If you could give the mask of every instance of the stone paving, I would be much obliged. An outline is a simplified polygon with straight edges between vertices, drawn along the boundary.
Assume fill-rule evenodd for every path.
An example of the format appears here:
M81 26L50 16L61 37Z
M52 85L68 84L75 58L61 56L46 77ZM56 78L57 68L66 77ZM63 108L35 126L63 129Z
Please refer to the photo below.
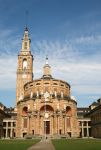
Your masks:
M42 139L42 140L28 149L29 150L55 150L55 149L50 139Z

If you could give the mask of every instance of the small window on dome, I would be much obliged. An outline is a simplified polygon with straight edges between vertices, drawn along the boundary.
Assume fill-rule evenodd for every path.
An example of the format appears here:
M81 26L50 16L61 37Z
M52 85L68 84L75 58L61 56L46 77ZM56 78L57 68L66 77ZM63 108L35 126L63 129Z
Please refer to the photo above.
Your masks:
M47 82L43 83L46 84L50 84Z
M53 83L55 85L59 85L57 83Z
M40 85L40 83L36 83L36 85Z
M64 86L62 83L61 86Z

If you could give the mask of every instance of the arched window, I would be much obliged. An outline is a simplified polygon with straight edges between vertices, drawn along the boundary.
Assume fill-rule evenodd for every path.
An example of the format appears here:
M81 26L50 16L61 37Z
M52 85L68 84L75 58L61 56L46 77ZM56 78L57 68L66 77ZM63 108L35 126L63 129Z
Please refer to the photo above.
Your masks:
M70 106L67 106L66 108L66 112L67 116L71 116L72 115L72 111Z
M26 107L23 107L22 113L23 115L27 115L28 109L28 107L24 106Z
M72 113L71 108L72 107L68 106L66 108L66 115L67 113L66 117L67 115L66 122L67 128L70 128L71 126L71 115Z
M41 107L40 110L41 111L46 111L44 110L49 111L54 111L53 107L49 105L45 105Z
M24 70L27 69L27 59L25 57L23 60L23 68Z

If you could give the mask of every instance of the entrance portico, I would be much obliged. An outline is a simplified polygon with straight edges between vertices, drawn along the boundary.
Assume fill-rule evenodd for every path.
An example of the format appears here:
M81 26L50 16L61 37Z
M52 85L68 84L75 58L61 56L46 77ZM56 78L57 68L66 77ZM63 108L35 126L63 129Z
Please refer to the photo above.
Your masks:
M44 134L49 135L50 133L50 121L44 121Z

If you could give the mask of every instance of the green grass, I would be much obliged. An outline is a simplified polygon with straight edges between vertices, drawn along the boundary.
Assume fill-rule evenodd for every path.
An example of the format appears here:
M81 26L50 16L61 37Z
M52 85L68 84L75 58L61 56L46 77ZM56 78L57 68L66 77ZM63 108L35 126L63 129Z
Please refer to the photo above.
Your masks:
M0 150L26 150L31 146L38 142L40 140L0 140Z
M100 140L96 139L62 139L58 140L52 140L54 147L55 145L56 150L101 150L101 140L99 139Z

